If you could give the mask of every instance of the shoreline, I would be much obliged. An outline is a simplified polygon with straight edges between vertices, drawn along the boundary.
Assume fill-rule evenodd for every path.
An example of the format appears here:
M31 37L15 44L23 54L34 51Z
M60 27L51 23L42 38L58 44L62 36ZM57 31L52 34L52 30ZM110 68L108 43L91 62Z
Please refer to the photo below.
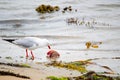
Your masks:
M63 77L61 76L73 77L77 75L77 76L81 75L81 73L77 71L64 69L65 68L60 68L49 66L51 67L46 66L42 64L36 65L38 64L35 64L30 67L32 68L19 67L4 65L0 65L0 71L4 71L9 72L16 74L23 75L31 78L29 79L25 79L26 80L43 80L41 79L46 80L46 77L50 76ZM10 75L8 75L4 77L7 77L5 78L10 80L11 80L15 78L16 78L16 79L20 77L11 76L11 77L15 77L10 79L9 78ZM0 76L0 79L4 80L2 78L3 76L4 75ZM23 79L25 78L19 78L21 79L25 80Z
M101 74L97 73L93 71L89 71L85 73L81 74L81 72L79 72L79 71L66 68L62 67L56 67L51 65L49 66L45 65L45 63L35 63L31 65L32 64L26 64L31 66L32 67L20 66L15 66L17 65L12 63L10 64L12 65L7 65L5 64L9 64L11 63L2 63L4 64L0 64L0 74L2 71L8 74L6 75L0 75L0 80L9 80L7 79L12 80L47 80L47 77L52 76L56 77L60 77L75 78L82 78L80 77L88 74L91 76L93 76L93 74L95 74L99 76L101 76ZM110 78L115 78L113 77L118 78L119 78L120 75L119 73L119 76L109 76L111 75L115 75L114 74L108 73L104 74L103 75L102 73L102 77L106 78L106 77ZM14 73L16 75L10 75L7 73ZM23 76L25 76L23 77L21 77L21 78L17 75ZM23 78L26 77L31 78L29 79ZM110 75L106 76L106 74L110 74ZM19 65L21 65L20 63ZM115 79L111 79L113 80Z

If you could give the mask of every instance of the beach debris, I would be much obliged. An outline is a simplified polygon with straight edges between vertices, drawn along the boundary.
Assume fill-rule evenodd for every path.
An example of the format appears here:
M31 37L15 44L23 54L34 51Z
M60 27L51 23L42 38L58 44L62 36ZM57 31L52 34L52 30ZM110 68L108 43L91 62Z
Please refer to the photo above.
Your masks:
M90 48L91 44L90 40L89 42L85 42L87 43L85 44L88 50Z
M75 77L59 77L51 76L47 77L47 80L120 80L120 77L119 76L111 77L113 76L108 76L101 74L98 73L93 71L90 71L82 75Z
M20 23L15 23L13 26L13 27L18 28L22 26L24 26Z
M90 47L97 48L98 48L98 45L93 45Z
M24 56L20 56L20 58L24 58Z
M67 6L69 7L64 7L62 11L62 13L74 11L77 12L77 9L73 9L72 6Z
M89 47L95 48L99 48L99 45L103 43L101 41L99 42L91 42L89 41L85 43L87 49L91 48Z
M67 22L69 26L70 24L73 25L74 24L78 26L86 26L84 27L95 29L97 27L94 27L98 25L101 26L99 25L103 26L107 26L109 27L102 27L104 28L109 28L110 25L111 27L111 25L107 23L95 21L97 20L93 18L89 18L81 17L83 18L75 17L70 17L72 18L67 18L66 20L66 24ZM98 29L103 28L101 27L99 27ZM64 11L63 10L63 12L64 12Z
M91 71L87 72L87 73L77 77L68 77L68 80L70 79L73 80L119 80L120 78L120 77L112 77L103 75L101 74L97 74L99 73L92 71Z
M72 6L67 6L69 7L64 7L62 12L65 13L67 11L72 11Z
M114 74L113 70L107 66L100 66L111 71L112 73L113 74Z
M21 67L31 68L31 66L27 64L20 64Z
M61 10L60 9L60 7L58 6L54 6L42 4L38 6L35 10L39 13L49 13L53 12Z
M46 64L46 66L55 66L56 67L69 69L73 70L77 70L81 72L82 73L88 72L87 71L84 64L82 64L84 63L80 61L78 62L68 62L70 63L59 62L50 64Z
M8 56L4 58L7 59L12 60L12 57Z
M47 79L52 80L68 80L68 78L66 77L58 77L52 76L48 76Z
M110 71L111 72L104 72L107 74L116 74L114 72L110 67L103 65L98 64L94 62L91 61L96 59L88 59L86 60L75 61L72 63L70 64L83 65L87 65L85 66L92 65L96 65L100 67L104 68Z
M78 18L69 18L65 21L69 24L76 24L77 26L78 22Z
M51 49L47 52L47 54L46 58L52 62L54 63L60 58L60 54L56 51Z
M111 59L120 59L120 57L114 57Z
M84 16L82 19L80 19L76 17L70 17L72 18L67 18L66 21L70 26L70 24L74 24L78 26L79 26L83 25L89 28L94 28L94 25L98 23L94 20L96 19L85 20Z
M4 65L17 67L30 68L32 67L28 64L22 64L24 63L20 64L10 63L4 63L0 62L0 65Z
M9 76L13 76L26 79L30 79L30 77L23 75L18 74L8 71L0 71L0 75L7 76L5 75Z
M106 69L110 70L112 72L104 72L98 73L100 72L97 73L93 71L91 71L87 72L86 70L84 71L88 73L81 75L83 76L73 77L66 77L65 80L119 80L120 78L120 77L113 77L103 75L105 74L113 74L115 73L111 70L113 69L111 69L107 66L103 66L93 62L90 61L93 59L90 59L86 60L78 61L67 63L59 63L55 64L57 63L51 64L51 65L59 67L71 69L81 71L79 68L81 68L81 65L83 70L83 65L92 64L97 65ZM62 79L54 76L50 77L52 76L48 77L49 80L55 80L53 79L60 80Z

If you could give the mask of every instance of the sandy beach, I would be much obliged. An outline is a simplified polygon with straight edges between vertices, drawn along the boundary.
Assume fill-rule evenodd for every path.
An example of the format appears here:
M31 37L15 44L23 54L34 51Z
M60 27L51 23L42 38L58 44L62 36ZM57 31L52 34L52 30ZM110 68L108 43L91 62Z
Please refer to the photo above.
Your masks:
M7 79L12 80L30 80L28 79L24 79L18 78L11 76L0 76L0 80L9 80Z
M20 79L27 80L46 80L47 77L50 76L65 77L65 76L68 77L66 76L70 77L77 76L81 75L81 73L77 71L69 70L62 68L48 67L44 66L46 65L39 64L35 65L34 63L34 66L30 68L26 68L14 67L2 65L0 65L0 71L9 71L17 74L24 75L30 77L30 79L26 79L13 76L8 76L10 75L6 76L8 75L4 76L0 76L0 80L7 80L7 79L11 80L15 79L13 80L17 79L20 80L18 79L22 80Z

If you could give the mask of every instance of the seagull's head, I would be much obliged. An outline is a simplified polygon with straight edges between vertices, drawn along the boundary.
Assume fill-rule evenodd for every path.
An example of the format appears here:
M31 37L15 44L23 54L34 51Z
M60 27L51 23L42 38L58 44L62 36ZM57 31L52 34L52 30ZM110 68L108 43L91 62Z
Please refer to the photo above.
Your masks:
M47 39L44 40L46 45L50 50L51 48L49 41Z

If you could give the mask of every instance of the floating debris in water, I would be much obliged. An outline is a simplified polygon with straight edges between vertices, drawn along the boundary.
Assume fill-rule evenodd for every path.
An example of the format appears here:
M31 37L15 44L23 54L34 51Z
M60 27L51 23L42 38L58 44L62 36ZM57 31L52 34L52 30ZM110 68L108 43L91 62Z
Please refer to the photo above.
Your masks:
M88 50L90 48L91 44L90 40L89 42L86 42L85 44Z
M91 47L95 48L99 48L99 45L103 43L101 42L91 42L89 41L85 43L87 49L89 49Z
M93 18L89 19L85 19L85 17L84 17L81 19L80 19L76 17L70 17L72 18L67 18L66 20L66 24L67 22L70 26L70 24L74 24L78 26L84 25L85 26L89 28L95 28L96 25L107 26L108 26L108 27L112 25L106 23L98 22Z
M76 26L78 22L78 18L69 18L65 21L69 24L76 24Z
M4 58L7 59L12 60L12 57L8 56Z
M22 26L24 26L20 23L15 23L13 26L16 28L18 28Z
M56 6L46 5L43 4L39 6L35 9L38 13L50 13L55 11L59 11L60 10L59 6Z
M77 12L77 9L73 10L72 6L67 6L69 7L64 7L62 11L62 13L74 11Z

